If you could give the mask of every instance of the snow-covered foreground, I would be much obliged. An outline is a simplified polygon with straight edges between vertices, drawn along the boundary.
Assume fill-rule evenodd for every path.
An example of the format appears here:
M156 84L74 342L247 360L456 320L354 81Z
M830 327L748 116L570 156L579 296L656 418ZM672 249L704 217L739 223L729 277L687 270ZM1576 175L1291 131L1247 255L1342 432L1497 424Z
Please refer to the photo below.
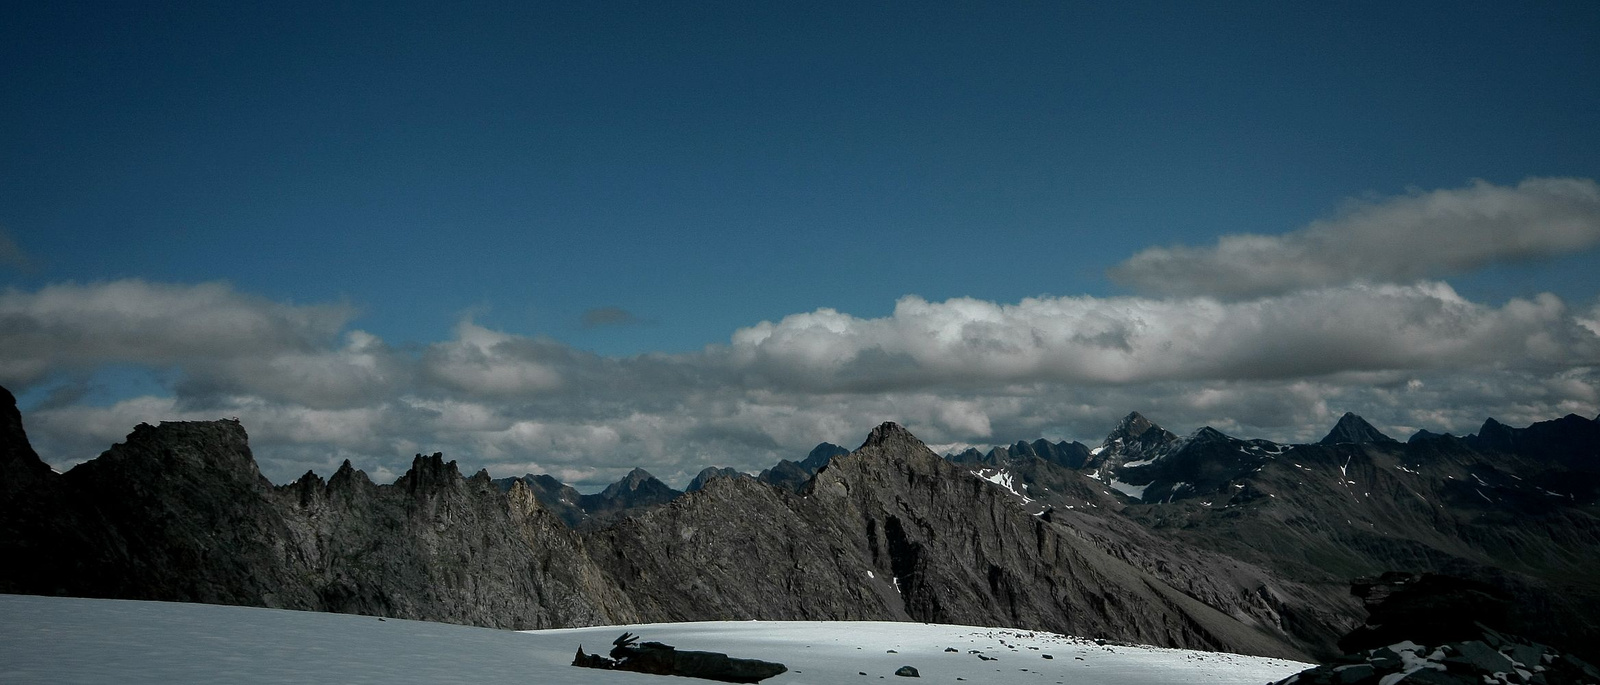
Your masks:
M719 651L735 656L783 662L790 670L764 684L861 683L881 677L899 683L893 671L907 664L920 670L920 682L1025 683L1100 683L1111 685L1170 683L1266 683L1308 668L1309 664L1255 657L1145 647L1107 646L1047 633L928 624L867 622L710 622L516 632L371 617L192 604L0 595L0 683L405 683L625 684L712 682L575 668L568 665L580 642L588 651L604 653L624 629L684 649ZM971 649L996 660L981 660Z

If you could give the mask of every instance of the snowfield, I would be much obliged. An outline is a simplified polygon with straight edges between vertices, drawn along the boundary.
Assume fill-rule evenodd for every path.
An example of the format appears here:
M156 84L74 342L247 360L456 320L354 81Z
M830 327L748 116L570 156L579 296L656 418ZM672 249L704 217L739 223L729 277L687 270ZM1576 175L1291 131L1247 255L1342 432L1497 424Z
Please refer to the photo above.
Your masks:
M1286 660L1138 646L1099 645L1090 640L1019 630L893 622L721 622L635 625L518 632L361 616L194 604L0 595L0 683L437 683L549 685L713 682L570 667L577 646L603 654L624 630L683 649L727 652L732 656L782 662L790 669L764 684L860 683L881 678L900 683L893 671L908 664L920 670L920 682L1023 683L1099 683L1109 685L1173 683L1266 684L1313 666Z

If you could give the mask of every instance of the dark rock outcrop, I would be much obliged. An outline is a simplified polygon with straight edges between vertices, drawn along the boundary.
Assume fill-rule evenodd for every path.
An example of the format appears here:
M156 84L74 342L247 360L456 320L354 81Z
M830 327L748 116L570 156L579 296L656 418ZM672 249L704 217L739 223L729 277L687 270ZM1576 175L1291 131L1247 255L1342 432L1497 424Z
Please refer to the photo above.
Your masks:
M1576 656L1518 636L1494 630L1480 624L1468 623L1459 631L1470 636L1455 640L1401 640L1389 645L1353 653L1279 681L1278 685L1379 685L1399 682L1432 683L1440 685L1512 685L1526 683L1545 685L1572 685L1600 682L1600 670Z
M1444 575L1391 572L1375 578L1362 578L1352 582L1352 594L1362 599L1369 615L1365 623L1339 640L1339 647L1348 653L1370 650L1407 640L1425 644L1441 644L1473 639L1481 632L1480 625L1506 629L1510 597L1489 584Z

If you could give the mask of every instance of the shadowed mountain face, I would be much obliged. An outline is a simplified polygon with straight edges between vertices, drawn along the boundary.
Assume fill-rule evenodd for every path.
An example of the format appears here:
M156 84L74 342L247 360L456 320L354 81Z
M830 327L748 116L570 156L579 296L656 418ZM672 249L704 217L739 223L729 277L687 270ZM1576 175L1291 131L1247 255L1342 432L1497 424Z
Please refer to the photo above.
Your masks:
M848 449L825 442L815 447L804 460L797 462L782 460L773 467L762 471L757 480L795 492L800 492L817 472L830 463L833 458L849 453Z
M1330 432L1317 444L1321 445L1379 443L1388 443L1396 441L1378 430L1359 416L1347 411L1341 418Z
M1600 558L1600 519L1596 483L1582 454L1593 421L1562 421L1535 425L1542 441L1503 452L1474 437L1425 439L1405 443L1372 441L1290 446L1251 459L1237 446L1238 464L1231 476L1222 470L1213 482L1191 481L1195 487L1169 499L1152 498L1156 483L1146 490L1144 500L1124 508L1122 514L1158 534L1267 568L1287 580L1336 589L1353 578L1391 571L1447 574L1486 584L1513 598L1508 611L1508 630L1582 653L1600 639L1600 585L1592 570ZM1552 444L1572 444L1572 451L1554 451ZM1226 463L1224 455L1215 455L1209 463Z
M1233 438L1207 427L1181 438L1132 413L1093 451L1073 443L1020 443L971 458L940 459L902 427L884 423L854 453L824 445L793 467L807 474L798 488L708 469L685 496L639 469L596 495L583 496L547 475L492 481L484 472L467 478L440 455L420 456L394 485L375 485L347 462L326 482L312 473L276 488L260 477L237 421L144 424L99 458L57 475L29 449L14 402L0 407L0 559L0 592L181 600L349 612L519 628L706 619L880 619L1032 628L1174 646L1287 656L1332 655L1338 637L1361 623L1364 611L1348 591L1349 579L1392 571L1448 573L1479 581L1510 600L1510 629L1553 644L1596 644L1600 591L1593 575L1600 539L1593 474L1594 422L1574 416L1521 429L1490 426L1486 436L1289 446Z

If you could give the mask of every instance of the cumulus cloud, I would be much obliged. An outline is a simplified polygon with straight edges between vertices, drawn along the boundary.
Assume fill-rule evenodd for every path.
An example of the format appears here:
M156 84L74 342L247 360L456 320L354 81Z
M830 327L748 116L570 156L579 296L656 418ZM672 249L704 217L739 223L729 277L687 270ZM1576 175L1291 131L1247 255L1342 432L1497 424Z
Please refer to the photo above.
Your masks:
M1113 280L1150 294L1207 294L1227 298L1247 298L1360 281L1401 283L1467 272L1493 264L1526 261L1580 252L1600 246L1600 185L1587 178L1530 178L1512 187L1477 181L1468 187L1412 193L1375 202L1352 202L1337 216L1284 235L1235 234L1222 236L1213 247L1151 247L1109 270Z
M1516 368L1600 362L1600 339L1552 295L1510 302L1497 308L1466 301L1444 282L1407 285L1357 285L1311 290L1244 302L1227 302L1209 298L1172 299L1071 297L1026 299L1014 306L963 298L936 303L913 297L902 298L889 318L860 319L825 308L736 331L729 353L734 362L775 385L817 390L882 391L916 387L983 387L1040 380L1086 384L1118 384L1166 381L1305 377L1348 371L1469 367L1492 363Z
M954 446L1050 437L1097 442L1128 410L1138 410L1179 433L1210 425L1234 434L1280 440L1318 439L1344 411L1356 411L1399 438L1416 429L1470 433L1487 416L1523 424L1572 412L1593 415L1600 405L1600 306L1574 307L1551 295L1492 306L1466 300L1444 283L1329 286L1240 302L1208 298L1031 298L1011 305L963 298L938 302L902 297L889 317L863 318L825 308L739 329L728 342L693 353L603 357L546 338L522 336L462 321L448 339L403 352L360 330L348 330L349 310L339 305L277 305L216 285L176 286L122 282L92 286L61 286L0 297L0 311L26 325L0 329L0 370L32 364L34 377L68 374L97 363L144 365L176 376L172 397L134 397L104 407L48 399L24 407L29 434L45 458L63 466L95 456L142 421L240 417L266 476L282 483L310 469L327 475L345 458L382 481L404 472L413 454L441 451L470 471L486 467L496 476L549 473L592 490L640 465L679 487L708 464L757 471L783 458L798 459L820 440L855 446L879 421L898 420L929 443Z

